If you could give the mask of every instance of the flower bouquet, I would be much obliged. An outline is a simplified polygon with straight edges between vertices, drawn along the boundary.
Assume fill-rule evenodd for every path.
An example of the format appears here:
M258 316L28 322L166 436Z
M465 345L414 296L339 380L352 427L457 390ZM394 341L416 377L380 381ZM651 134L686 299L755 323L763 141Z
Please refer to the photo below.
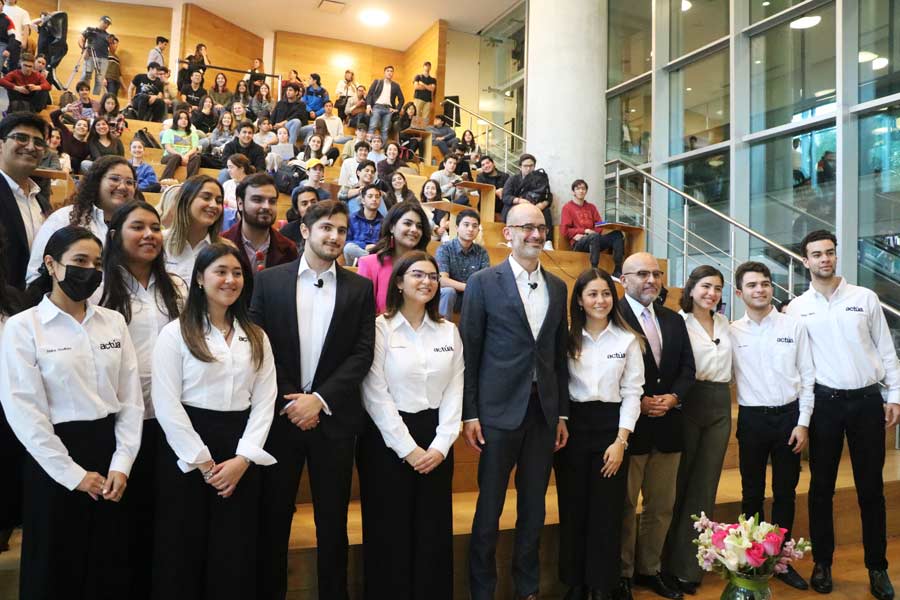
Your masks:
M776 573L786 572L789 564L802 558L811 548L810 543L802 538L798 541L784 539L786 529L761 521L756 517L745 517L741 515L738 523L729 524L713 522L703 512L699 517L693 516L695 529L700 533L695 542L698 546L697 558L701 567L706 571L718 573L729 582L720 600L767 600L771 598L769 580Z

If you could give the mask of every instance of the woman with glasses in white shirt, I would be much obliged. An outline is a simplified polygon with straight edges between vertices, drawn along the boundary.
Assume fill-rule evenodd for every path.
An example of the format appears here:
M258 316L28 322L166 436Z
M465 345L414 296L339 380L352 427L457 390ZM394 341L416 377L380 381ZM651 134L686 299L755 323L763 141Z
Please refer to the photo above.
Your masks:
M173 227L165 232L164 241L167 271L177 275L186 282L190 282L196 257L201 250L211 244L218 243L224 217L224 187L214 178L203 174L190 177L182 184L174 209Z
M81 227L65 226L54 233L46 244L40 276L36 283L51 289L38 305L7 320L0 343L0 400L11 428L27 452L24 480L23 542L20 575L20 598L39 600L65 598L124 598L128 595L127 514L120 502L140 444L143 409L137 362L125 320L120 314L87 301L101 283L101 242L93 233Z
M166 272L162 243L162 231L159 214L152 206L142 201L134 201L118 209L110 222L103 254L104 286L100 305L123 314L135 348L141 385L143 391L144 419L140 451L134 463L129 481L129 494L124 503L129 513L129 521L133 528L130 537L130 556L133 576L129 598L136 600L150 597L151 570L156 502L156 461L160 432L151 401L151 374L153 350L159 333L164 326L178 317L187 295L186 285L183 280Z
M634 332L621 313L614 282L606 271L593 268L582 273L573 286L570 308L571 320L568 342L568 354L570 407L568 444L555 455L555 465L560 521L559 573L561 581L570 587L565 600L580 600L609 597L618 588L620 579L620 544L628 471L628 439L639 416L644 377L641 337Z
M462 341L455 325L439 316L438 266L434 258L421 251L411 251L399 258L394 266L387 295L385 313L377 318L374 362L362 386L363 404L372 421L358 443L357 458L362 506L365 598L423 599L448 600L452 597L452 503L453 445L458 435L461 421L464 366Z
M691 272L683 290L680 306L690 340L696 367L696 381L682 402L683 424L683 448L678 472L676 498L672 520L663 552L662 571L683 593L694 594L702 579L703 573L696 559L695 532L692 516L705 512L708 517L713 518L717 488L731 431L731 412L732 348L728 319L718 312L723 295L724 275L712 265L701 265Z
M153 354L151 401L167 443L161 444L157 478L158 505L166 508L157 514L152 597L162 600L243 599L255 598L255 544L260 480L257 466L275 464L275 459L263 449L274 415L277 390L273 355L267 335L248 318L248 288L238 249L230 244L214 243L201 250L194 266L187 302L178 320L166 325L159 334Z

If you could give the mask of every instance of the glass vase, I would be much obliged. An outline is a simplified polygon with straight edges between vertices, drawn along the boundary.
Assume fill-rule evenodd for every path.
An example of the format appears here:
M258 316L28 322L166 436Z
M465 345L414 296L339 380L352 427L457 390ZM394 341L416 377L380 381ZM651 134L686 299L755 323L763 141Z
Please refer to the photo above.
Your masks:
M731 575L725 588L719 600L771 600L773 596L770 589L769 582L771 576L751 577L744 577L735 575Z

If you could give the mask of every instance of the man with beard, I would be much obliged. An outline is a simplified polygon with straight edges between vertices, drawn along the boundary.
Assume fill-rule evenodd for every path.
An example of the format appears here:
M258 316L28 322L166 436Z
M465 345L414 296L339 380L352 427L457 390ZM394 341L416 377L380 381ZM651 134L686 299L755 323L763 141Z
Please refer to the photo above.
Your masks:
M240 218L233 226L221 235L243 251L242 257L246 257L245 265L249 267L249 272L256 273L266 268L287 263L297 259L298 255L296 244L273 228L276 218L278 192L273 178L265 173L257 173L245 178L236 188L236 198Z
M295 499L304 465L308 467L316 526L318 598L330 600L348 600L347 579L348 552L347 513L350 498L355 442L365 423L360 387L372 364L375 341L375 304L372 282L335 264L346 241L349 219L346 204L335 201L313 203L306 211L301 228L306 248L299 259L257 274L250 316L267 332L275 359L278 384L276 414L265 448L278 462L262 471L257 559L257 600L284 600L287 587L287 555Z

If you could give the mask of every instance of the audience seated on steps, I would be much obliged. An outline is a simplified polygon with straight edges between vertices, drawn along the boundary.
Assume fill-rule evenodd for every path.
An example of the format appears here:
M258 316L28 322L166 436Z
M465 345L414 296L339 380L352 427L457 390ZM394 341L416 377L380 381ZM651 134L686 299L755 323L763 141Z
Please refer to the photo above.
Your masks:
M504 190L502 218L505 222L506 215L513 206L527 202L535 205L543 213L548 230L548 234L545 249L552 250L553 217L550 208L553 199L546 174L535 170L537 160L533 155L526 153L521 155L518 162L521 173L511 176L507 181Z
M598 268L601 252L608 249L612 252L615 266L612 275L617 278L621 276L624 257L624 234L620 231L615 230L608 233L603 233L603 220L594 204L586 201L588 186L584 179L577 179L572 183L573 199L562 207L560 226L560 232L567 239L572 250L590 253L590 261L593 268Z
M371 161L366 160L360 163L357 167L357 184L352 186L342 186L339 192L338 199L348 203L348 209L351 214L358 211L360 207L361 196L363 189L371 185L375 185L382 190L383 194L389 191L388 186L383 182L376 181L376 169L375 164ZM387 210L383 202L380 211L383 215Z
M481 170L476 177L476 182L494 186L496 195L495 206L500 207L502 206L503 195L505 186L508 179L509 175L497 169L494 160L489 156L486 155L481 157L480 164Z
M268 154L269 152L269 147L277 143L278 143L278 136L272 129L271 120L268 115L257 118L257 133L254 134L253 141L258 145Z
M203 73L196 71L191 74L189 83L182 87L179 91L181 101L189 104L192 108L196 108L200 107L200 102L204 97L208 95L206 89L202 86Z
M166 166L161 176L162 180L172 178L179 166L185 166L187 170L187 178L195 175L200 167L200 154L199 137L190 124L190 113L186 110L177 110L173 118L173 127L162 132L160 141L165 151L161 161Z
M130 150L132 157L130 163L135 172L138 190L142 192L159 192L161 188L154 170L151 165L147 164L143 159L145 149L143 143L137 139L133 139L130 145Z
M90 169L91 164L103 156L112 155L124 157L124 147L121 140L116 136L112 135L109 123L105 117L100 116L96 116L93 121L88 138L88 145L90 152L90 159L82 162L81 171L85 172Z
M8 73L0 79L0 86L6 89L9 100L9 112L15 112L19 110L24 110L37 113L43 111L49 103L49 97L45 92L50 91L50 84L43 75L34 70L34 56L29 53L22 53L20 67Z
M233 92L228 88L227 77L225 73L220 72L215 74L213 86L210 88L209 95L213 98L215 105L215 109L220 115L223 111L231 109Z
M90 157L90 150L88 146L88 138L90 127L89 119L85 118L80 118L75 121L71 130L62 120L62 111L59 108L51 113L50 117L54 126L60 133L62 140L61 148L70 158L73 172L80 173L81 162Z
M376 79L371 85L366 97L367 113L369 117L368 134L372 135L376 129L380 130L381 142L386 143L394 114L399 112L404 104L404 97L400 85L393 81L394 67L389 65L384 68L382 79Z
M301 180L297 186L292 191L292 198L300 189L308 187L314 189L317 193L319 200L326 200L331 199L331 194L329 190L324 188L325 170L325 165L318 159L313 158L306 161L306 167L307 179Z
M204 154L222 161L222 155L223 147L234 138L236 131L236 122L232 113L224 110L218 118L216 126L207 137L200 140L200 144Z
M323 113L319 118L323 119L330 135L332 137L335 144L341 144L351 139L350 136L345 135L341 118L337 115L334 109L334 103L330 100L326 100L323 106Z
M438 183L441 191L441 197L456 203L463 204L468 204L467 198L464 189L459 188L458 184L463 181L462 177L456 173L457 161L457 157L452 154L445 158L442 169L432 174L431 178Z
M456 215L456 227L457 237L441 244L435 254L440 274L440 314L446 318L451 318L452 314L460 311L467 281L471 275L490 266L490 258L485 248L475 242L480 230L480 217L477 211L467 208Z
M191 111L191 123L198 133L204 137L211 133L217 125L218 117L214 109L214 102L210 96L206 95L200 99L199 105Z
M308 208L319 200L316 190L310 187L306 187L298 189L292 194L291 207L287 212L287 216L288 223L281 228L280 233L293 241L297 245L299 253L302 253L304 248L304 241L300 231L300 226Z
M318 117L320 117L325 113L324 104L330 100L329 95L327 90L321 86L321 76L317 73L310 74L308 83L305 94L302 99L306 106L309 113L310 120L314 120Z
M295 84L288 84L284 90L284 98L276 104L271 116L273 127L277 128L283 126L287 127L290 134L290 143L296 145L298 139L303 139L313 129L308 125L309 117L309 112L305 104L299 97L300 87Z
M358 181L356 176L358 164L366 160L371 149L370 143L363 141L359 141L354 143L354 156L343 161L338 181L339 185L343 187L352 187L357 185Z
M160 65L156 63L149 63L146 74L138 74L133 78L128 90L128 95L131 100L131 105L140 120L162 122L167 111L167 104L164 91L165 83L159 76Z
M433 125L427 129L432 133L432 144L438 147L445 156L450 154L450 150L457 140L456 132L450 125L450 121L443 115L436 115L434 119Z
M286 161L292 160L295 155L294 147L289 140L289 132L287 128L283 126L277 129L276 134L276 143L269 146L266 158L266 171L273 175Z
M376 186L371 184L364 187L361 194L361 207L358 211L350 213L349 229L343 252L346 266L355 266L358 259L369 254L374 248L379 238L383 218L382 205L382 191Z
M223 147L222 156L226 159L233 154L242 154L247 157L257 172L264 172L266 167L265 162L265 153L261 147L253 141L253 136L255 132L252 122L246 120L240 123L237 136ZM219 181L227 181L227 172L220 172Z
M275 100L271 94L269 85L266 82L262 82L250 101L249 110L257 120L265 116L270 116L275 106Z

